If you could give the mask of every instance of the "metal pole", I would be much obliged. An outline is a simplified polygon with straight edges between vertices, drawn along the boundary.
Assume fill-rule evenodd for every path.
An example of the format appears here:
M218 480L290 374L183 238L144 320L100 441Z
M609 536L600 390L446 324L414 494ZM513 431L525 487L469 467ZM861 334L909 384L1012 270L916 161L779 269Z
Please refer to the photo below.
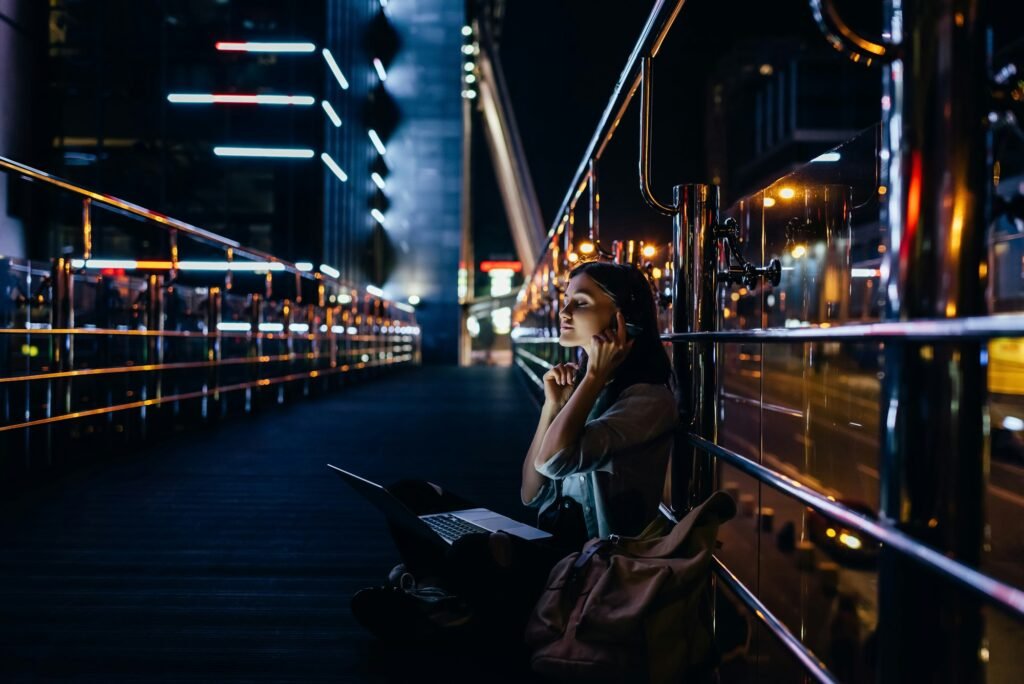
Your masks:
M887 241L881 276L884 318L893 320L957 318L985 313L984 278L979 272L986 259L985 242L988 208L990 136L985 126L989 77L988 35L984 0L906 0L887 3L886 26L901 52L883 71L882 182L888 191L882 219ZM886 345L881 420L881 519L968 566L978 566L984 537L984 488L988 454L985 348L979 341L951 343ZM982 682L985 670L980 659L983 626L979 603L883 548L879 581L879 681Z
M719 194L717 186L689 184L674 187L674 199L677 210L673 220L672 317L672 332L714 331L718 328L716 300L718 263L718 248L714 230L718 218ZM673 347L673 361L677 382L677 401L686 430L713 442L717 439L715 362L716 350L715 343L676 343ZM708 497L714 484L713 464L709 455L696 449L685 440L679 440L674 451L673 464L673 509L684 513Z

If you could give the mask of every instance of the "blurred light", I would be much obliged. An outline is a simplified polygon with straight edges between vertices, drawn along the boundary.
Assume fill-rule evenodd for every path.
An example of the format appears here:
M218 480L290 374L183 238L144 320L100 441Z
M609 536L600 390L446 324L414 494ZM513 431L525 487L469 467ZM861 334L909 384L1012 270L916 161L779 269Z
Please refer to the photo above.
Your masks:
M258 328L259 332L283 332L285 326L281 323L259 323Z
M853 535L846 533L841 533L839 539L839 541L851 549L856 550L862 548L862 543L860 539Z
M219 41L215 44L216 50L223 51L262 52L279 53L309 53L315 51L315 44L306 42L291 43L279 42L231 42Z
M795 189L788 187L784 187L779 190L778 196L783 199L792 199L795 195Z
M410 295L408 299L409 304L415 306L420 304L421 300L420 296L414 295Z
M836 530L833 528L828 528L826 531L826 535L830 538L835 538L837 534Z
M133 270L138 267L138 262L135 260L96 259L91 259L83 262L81 268L96 269L116 269ZM74 260L71 266L75 266Z
M383 82L387 80L387 75L386 71L382 62L379 58L373 58L372 62L378 76L381 81Z
M337 295L337 299L340 304L348 304L352 302L352 296L346 293L342 293Z
M596 250L594 244L588 241L585 241L580 244L579 248L579 252L586 255L591 254Z
M37 346L28 344L23 344L21 347L21 351L22 355L27 356L33 358L39 355L39 350Z
M314 104L315 100L313 97L304 95L276 95L222 94L200 94L172 93L167 95L167 100L172 103L179 104L211 104L215 103L228 104L256 104L279 105L297 105L306 106Z
M473 34L473 29L468 25L464 25L461 30L462 35L467 37Z
M462 46L462 53L468 55L473 54L473 46L468 44Z
M313 268L313 264L310 262L297 262L295 265L298 270L302 272L310 272Z
M483 272L489 272L495 269L503 269L510 270L517 273L522 271L522 264L520 261L510 260L485 260L480 263L480 270Z
M385 146L375 130L369 128L368 135L371 141L378 153L382 156L386 155L386 150Z
M386 191L386 184L383 178L377 173L373 172L371 175L371 179L378 188L382 191Z
M332 106L327 100L322 100L322 107L329 118L336 128L342 126L342 121Z
M515 271L510 268L497 268L487 271L490 278L490 296L495 297L503 296L511 293L512 289L512 281Z
M354 335L358 333L358 329L357 328L353 326L349 326L346 330L346 334Z
M312 149L300 148L272 148L250 147L236 147L218 146L214 148L214 155L221 157L251 157L274 158L298 158L307 159L314 157L314 152Z
M466 62L464 66L464 70L467 72L471 72L475 70L475 63L471 62Z
M478 336L480 332L479 322L475 316L469 316L466 321L467 330L472 338L474 338Z
M509 334L511 330L511 308L507 307L504 307L493 310L490 314L494 333L500 335Z
M384 214L380 210L373 208L370 212L372 217L379 223L383 226L386 226L386 222Z
M472 89L462 90L462 97L466 99L475 99L477 95L476 91Z
M291 323L288 327L290 332L304 333L308 333L309 329L309 325L304 323Z
M338 165L328 153L325 152L321 153L321 158L325 165L343 182L348 181L348 176Z
M465 81L468 84L472 84L476 82L476 75L472 73L466 74Z
M401 310L410 313L414 313L416 308L405 303L399 302L395 302L394 305L397 308Z
M774 206L776 203L776 199L769 197L764 197L763 206L767 208Z
M740 297L741 297L738 292L731 292L730 297L731 301L735 302L739 301Z
M880 276L880 272L878 269L868 268L852 268L851 275L854 278L868 278Z
M885 195L887 192L887 187L883 185L878 187L878 194L881 195Z
M794 259L798 259L803 257L806 253L806 249L804 245L796 245L791 251L791 255Z
M662 272L660 268L654 267L652 270L652 277L655 279L660 279L662 276Z
M345 327L336 325L331 327L331 332L334 334L345 334ZM322 326L322 330L327 327L326 326Z
M334 58L329 49L323 48L322 53L329 67L339 84L341 88L346 90L350 87L348 82Z
M759 73L764 76L768 76L773 74L774 70L773 65L766 63L760 65L759 69Z
M246 322L228 321L230 322L218 322L217 327L218 331L233 332L251 332L251 324Z
M1002 427L1007 430L1016 432L1024 430L1024 421L1020 418L1012 416L1006 416L1002 422Z
M319 270L322 273L336 279L340 277L340 272L336 269L328 265L324 264L320 264Z
M366 292L372 295L380 298L384 298L385 294L383 290L375 286L371 285L366 285Z
M821 162L838 162L841 158L841 154L838 152L826 152L811 160L812 163Z
M642 251L642 255L646 258L653 258L657 252L656 248L652 245L645 245Z
M574 252L570 252L567 256L567 260L571 263L575 263L579 261L579 256Z

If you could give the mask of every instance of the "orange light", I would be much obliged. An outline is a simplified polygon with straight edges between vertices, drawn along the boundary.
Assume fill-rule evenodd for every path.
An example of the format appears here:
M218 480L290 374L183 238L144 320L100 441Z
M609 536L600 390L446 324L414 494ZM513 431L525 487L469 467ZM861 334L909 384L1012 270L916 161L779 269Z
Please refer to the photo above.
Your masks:
M588 241L586 241L580 244L579 249L580 253L587 255L593 253L595 249L594 244Z
M643 247L642 253L644 257L649 259L654 257L657 251L653 245L647 245Z
M504 269L511 270L515 272L520 272L522 269L522 263L519 261L482 261L480 265L480 270L485 273L496 269Z
M778 196L783 199L792 199L796 194L794 189L790 187L783 187L778 191Z

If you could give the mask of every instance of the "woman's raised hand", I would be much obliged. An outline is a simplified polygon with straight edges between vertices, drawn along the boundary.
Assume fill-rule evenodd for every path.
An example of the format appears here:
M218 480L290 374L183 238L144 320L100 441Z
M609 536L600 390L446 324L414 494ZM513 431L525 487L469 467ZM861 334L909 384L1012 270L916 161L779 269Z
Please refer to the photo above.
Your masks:
M575 388L574 383L574 378L579 366L573 362L555 365L543 375L545 402L560 408L565 405Z
M616 328L608 328L593 336L587 350L587 374L604 384L612 378L616 369L626 358L633 345L634 341L627 338L627 332L624 318L621 311L616 311Z

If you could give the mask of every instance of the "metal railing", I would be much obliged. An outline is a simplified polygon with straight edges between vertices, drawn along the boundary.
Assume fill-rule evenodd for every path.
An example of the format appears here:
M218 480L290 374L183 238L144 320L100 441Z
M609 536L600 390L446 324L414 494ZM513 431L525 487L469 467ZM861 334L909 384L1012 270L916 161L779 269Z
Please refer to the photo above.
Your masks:
M81 220L74 249L48 264L0 257L0 360L0 439L4 446L4 469L48 464L89 437L104 433L107 439L132 439L176 424L189 428L196 423L336 386L343 376L420 361L420 338L413 308L342 280L330 266L292 263L177 219L107 194L99 193L1 156L0 170L37 187L81 202ZM154 226L164 238L162 258L129 258L95 251L107 227L97 220L97 208L134 219L129 232L141 242L145 226Z
M983 3L970 0L941 7L922 1L887 6L885 46L856 35L830 3L811 0L809 9L829 42L856 62L884 64L884 104L877 153L880 221L885 233L879 248L880 267L862 268L882 303L877 323L799 323L798 327L723 329L726 316L737 311L724 294L740 283L759 297L755 321L767 321L767 283L794 277L794 259L760 267L730 264L749 228L723 219L715 185L677 185L671 205L660 202L650 190L652 61L685 3L657 1L614 89L550 231L548 248L520 295L513 334L516 366L539 388L544 369L570 358L558 345L557 310L573 250L572 215L588 184L597 180L593 170L636 91L641 88L639 175L642 198L656 211L673 216L672 267L660 285L669 286L671 327L661 338L670 347L680 387L678 400L689 435L675 450L673 494L677 510L686 510L709 495L725 465L879 544L879 677L884 681L975 680L982 665L981 608L947 596L946 585L961 587L1016 621L1024 620L1024 591L979 570L988 431L984 342L1024 335L1024 314L987 315L984 297L987 206L977 199L988 182L985 99L977 84L987 83ZM796 344L820 352L826 344L874 344L883 360L877 405L879 429L879 515L876 520L815 487L719 444L723 400L735 400L773 411L782 407L730 393L722 387L721 351L727 343L777 349ZM817 682L838 681L826 665L718 558L717 576ZM821 231L849 231L851 205L848 191L823 209ZM765 212L779 201L776 185L741 201L737 210ZM597 257L637 263L620 249L597 246ZM849 269L849 237L837 237L846 261ZM787 243L806 226L786 229ZM589 239L598 242L595 213ZM826 216L833 206L841 207L839 218ZM938 92L919 83L942 83Z

